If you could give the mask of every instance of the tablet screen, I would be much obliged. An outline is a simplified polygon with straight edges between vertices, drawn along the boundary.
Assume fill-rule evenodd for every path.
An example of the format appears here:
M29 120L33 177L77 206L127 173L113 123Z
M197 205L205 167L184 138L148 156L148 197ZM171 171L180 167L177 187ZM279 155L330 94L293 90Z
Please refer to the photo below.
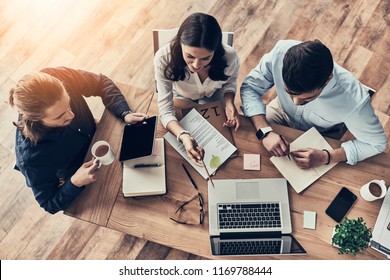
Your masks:
M153 155L153 148L156 130L157 120L157 115L149 118L145 119L145 121L141 122L131 125L129 124L125 125L122 140L120 155L119 160L122 161Z

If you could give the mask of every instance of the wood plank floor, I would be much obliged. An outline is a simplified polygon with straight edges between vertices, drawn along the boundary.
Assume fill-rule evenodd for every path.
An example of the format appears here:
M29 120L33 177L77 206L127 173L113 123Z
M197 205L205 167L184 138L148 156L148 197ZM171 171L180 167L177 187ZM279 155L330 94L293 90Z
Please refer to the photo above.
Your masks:
M224 31L235 31L234 44L242 61L238 84L258 62L259 58L281 39L294 39L305 40L318 38L331 49L336 62L348 69L365 84L377 90L373 103L376 109L386 115L390 115L390 27L390 2L386 0L291 0L243 1L193 0L189 1L159 0L138 1L134 0L56 0L0 0L0 88L1 92L0 115L0 234L0 259L200 259L199 257L65 216L61 212L54 215L47 214L36 204L30 189L26 187L22 175L11 168L15 160L14 149L14 138L15 130L12 124L17 115L7 104L8 91L23 74L48 66L62 65L106 74L116 81L148 90L154 90L152 28L176 28L190 13L199 11L212 14L218 19ZM101 116L103 108L98 99L88 100L97 118Z

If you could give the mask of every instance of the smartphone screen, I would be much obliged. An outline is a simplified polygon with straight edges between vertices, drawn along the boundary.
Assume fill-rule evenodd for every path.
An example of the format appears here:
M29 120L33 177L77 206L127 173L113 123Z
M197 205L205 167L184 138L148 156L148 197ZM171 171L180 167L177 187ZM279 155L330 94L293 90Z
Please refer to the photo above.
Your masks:
M355 194L354 194L349 190L345 187L343 187L325 211L327 215L328 215L334 220L337 222L340 222L352 206L356 200L357 198Z

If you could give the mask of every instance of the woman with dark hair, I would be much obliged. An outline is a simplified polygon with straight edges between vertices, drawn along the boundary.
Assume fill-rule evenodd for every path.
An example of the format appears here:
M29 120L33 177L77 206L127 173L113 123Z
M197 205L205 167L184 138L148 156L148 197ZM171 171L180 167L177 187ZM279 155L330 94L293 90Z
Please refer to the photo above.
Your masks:
M202 104L219 100L224 101L227 120L224 126L239 128L239 122L238 113L234 104L234 99L237 85L236 81L240 65L238 56L234 48L222 43L222 30L214 17L201 13L195 13L187 17L180 27L177 34L170 43L164 46L156 52L154 63L158 95L158 103L160 119L164 127L181 141L185 147L187 154L196 164L201 165L199 161L203 156L203 149L199 147L190 134L181 127L175 116L173 97Z

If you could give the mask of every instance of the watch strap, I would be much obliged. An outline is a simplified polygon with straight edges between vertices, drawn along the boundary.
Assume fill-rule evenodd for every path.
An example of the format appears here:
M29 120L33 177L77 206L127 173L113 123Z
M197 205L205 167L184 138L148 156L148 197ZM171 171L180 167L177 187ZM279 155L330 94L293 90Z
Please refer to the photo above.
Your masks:
M123 112L122 111L121 116L122 120L125 121L125 116L131 113L131 111L129 110L127 110Z
M272 127L268 126L267 127L261 128L256 132L256 135L259 140L261 140L266 136L272 131L273 131Z

